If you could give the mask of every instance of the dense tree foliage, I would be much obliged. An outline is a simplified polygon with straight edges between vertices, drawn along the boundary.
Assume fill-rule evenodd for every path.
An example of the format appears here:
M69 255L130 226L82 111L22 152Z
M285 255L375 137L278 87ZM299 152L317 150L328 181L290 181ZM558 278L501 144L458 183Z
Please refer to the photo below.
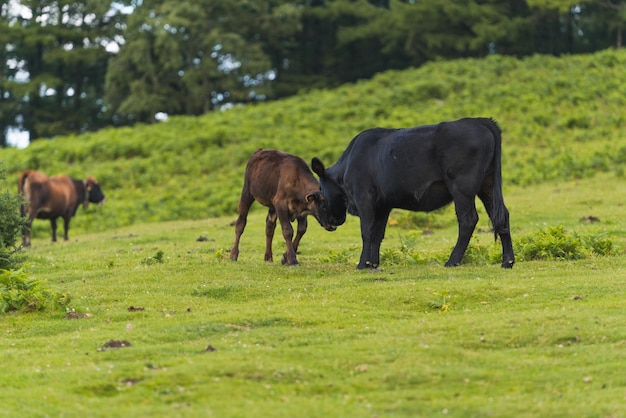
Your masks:
M204 0L16 0L0 2L0 38L5 46L0 52L0 58L5 64L0 71L0 145L4 145L8 127L19 127L29 132L31 139L99 129L104 126L154 121L156 113L198 115L228 104L274 99L296 94L304 89L331 87L370 77L385 70L418 67L431 60L483 56L491 54L526 56L538 53L555 55L589 52L622 45L626 18L626 0L451 0L429 1L403 0L255 0L236 1Z
M152 121L156 113L197 115L212 110L215 106L228 101L242 102L253 99L262 92L263 84L270 69L270 63L259 42L251 37L246 37L246 28L253 20L251 15L264 12L248 2L226 2L219 0L199 0L192 2L181 2L177 0L144 0L129 17L125 33L126 41L118 56L111 60L107 80L107 102L111 104L119 117L133 121Z
M6 104L10 114L19 116L17 123L30 133L30 138L49 137L56 135L97 129L110 124L110 119L106 117L103 106L104 82L109 54L106 50L107 45L122 34L119 19L121 15L112 8L112 1L84 0L80 1L22 0L19 5L5 6L2 15L6 15L5 49L11 53L9 60L11 72L6 79L7 87L5 95L11 100ZM16 80L17 71L21 72L22 80Z

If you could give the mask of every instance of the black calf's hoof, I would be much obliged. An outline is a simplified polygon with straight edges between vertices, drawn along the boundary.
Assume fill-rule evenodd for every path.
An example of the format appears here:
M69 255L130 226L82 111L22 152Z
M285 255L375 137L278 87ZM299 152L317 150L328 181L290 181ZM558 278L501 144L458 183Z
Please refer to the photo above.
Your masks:
M508 261L503 263L501 267L503 268L507 268L512 269L514 264L514 260L510 260Z
M376 269L378 268L378 264L372 264L372 263L368 261L363 264L359 264L356 268L360 270L365 269Z

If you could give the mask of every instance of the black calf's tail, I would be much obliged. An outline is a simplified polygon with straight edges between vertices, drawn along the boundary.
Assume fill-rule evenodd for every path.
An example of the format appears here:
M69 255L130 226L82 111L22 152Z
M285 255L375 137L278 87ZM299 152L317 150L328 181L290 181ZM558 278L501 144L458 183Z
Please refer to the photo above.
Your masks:
M492 208L491 219L494 230L494 238L497 239L498 235L505 233L509 233L509 214L504 202L502 190L502 178L501 155L502 144L501 131L496 122L492 119L485 119L484 125L490 130L493 135L495 142L495 147L493 161L493 181Z

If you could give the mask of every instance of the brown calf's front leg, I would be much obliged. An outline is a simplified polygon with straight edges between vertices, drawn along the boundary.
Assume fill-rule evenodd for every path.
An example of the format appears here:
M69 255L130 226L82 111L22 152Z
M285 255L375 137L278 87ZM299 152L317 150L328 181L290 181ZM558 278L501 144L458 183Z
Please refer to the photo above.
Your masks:
M293 228L290 222L288 210L285 208L276 208L276 212L282 229L282 233L285 241L286 247L286 251L283 256L282 261L283 264L292 265L298 265L296 254L293 243Z
M297 231L295 239L293 240L293 244L294 250L297 255L299 244L300 242L307 229L308 223L306 215L305 216L297 217Z
M66 217L68 218L64 218L64 240L67 241L69 240L69 231L70 217Z
M57 219L55 218L51 218L50 221L52 232L52 242L56 242L57 240L57 235L56 237L57 229Z

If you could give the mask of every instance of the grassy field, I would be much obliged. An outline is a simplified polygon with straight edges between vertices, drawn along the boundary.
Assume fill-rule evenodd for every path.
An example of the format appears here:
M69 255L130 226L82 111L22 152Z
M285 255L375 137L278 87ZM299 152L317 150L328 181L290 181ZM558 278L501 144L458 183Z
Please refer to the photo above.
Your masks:
M50 244L48 234L35 238L24 268L31 276L72 297L70 312L7 313L0 316L2 370L0 374L0 416L59 417L239 417L243 416L310 417L452 416L457 417L620 417L626 415L626 375L624 371L626 287L626 185L623 178L607 172L588 179L526 187L505 187L505 200L510 210L514 242L545 227L561 225L570 233L609 237L615 245L615 256L589 256L581 260L519 261L511 272L495 264L473 262L449 270L442 266L454 243L457 228L451 208L432 216L427 227L403 228L404 213L394 213L383 246L384 257L379 271L356 271L361 242L357 218L349 217L345 226L330 234L311 221L301 247L300 266L292 268L263 262L264 212L254 211L243 236L239 262L226 259L234 236L234 216L201 220L140 224L98 233L75 233L69 242ZM483 209L472 247L494 247ZM277 230L274 249L278 255L284 249ZM420 258L402 257L408 245ZM129 346L110 349L111 341L129 342Z

